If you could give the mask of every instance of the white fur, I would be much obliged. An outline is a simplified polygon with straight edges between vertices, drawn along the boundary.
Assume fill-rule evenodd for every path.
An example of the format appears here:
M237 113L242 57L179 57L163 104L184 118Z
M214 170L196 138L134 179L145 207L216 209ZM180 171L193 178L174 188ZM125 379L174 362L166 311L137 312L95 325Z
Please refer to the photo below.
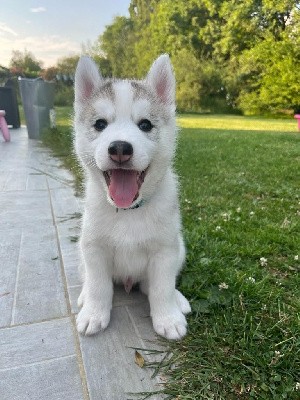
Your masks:
M84 284L78 303L82 308L77 317L78 331L83 334L94 334L108 326L112 306L113 288L113 281L124 282L129 278L140 283L140 289L148 295L154 329L158 334L170 339L179 339L186 334L186 320L184 314L190 312L189 303L175 287L176 277L182 266L185 256L185 250L181 232L181 225L177 194L177 179L172 170L171 164L175 149L176 136L175 117L175 81L168 56L163 55L154 62L146 79L140 82L150 94L147 96L134 96L134 90L130 81L112 81L113 96L103 95L98 89L106 83L98 72L97 68L91 59L84 57L79 61L75 79L75 146L77 154L86 172L87 181L85 210L82 223L82 232L80 243ZM108 154L108 147L111 141L120 140L130 142L133 148L132 169L142 171L148 168L146 176L139 192L139 198L134 201L133 205L138 204L143 198L144 204L136 209L118 210L109 195L107 186L102 172L113 167L113 163ZM153 121L154 128L148 135L141 131L137 125L142 118ZM108 125L102 132L98 132L92 127L97 119L107 119Z

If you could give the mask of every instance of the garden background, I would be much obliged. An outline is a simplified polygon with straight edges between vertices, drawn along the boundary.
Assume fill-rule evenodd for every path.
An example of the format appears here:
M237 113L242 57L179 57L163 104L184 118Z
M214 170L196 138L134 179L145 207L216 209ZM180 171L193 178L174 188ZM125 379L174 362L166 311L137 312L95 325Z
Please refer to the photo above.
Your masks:
M300 31L300 21L299 2L290 0L249 0L243 1L225 0L132 0L129 9L129 17L118 16L93 43L83 45L83 52L91 55L99 65L104 76L132 77L139 78L144 76L153 60L161 53L169 53L175 70L177 82L177 103L179 111L224 112L267 114L272 113L290 114L299 109ZM58 80L56 101L57 105L72 105L72 81L79 56L66 57L58 60L57 64L45 69L30 51L13 51L9 69L0 68L0 80L8 75L33 77L40 76L50 80L54 79Z
M189 318L189 334L181 342L167 344L173 356L154 366L169 375L168 382L163 388L169 399L300 399L300 291L299 287L300 217L300 178L299 135L293 115L300 107L299 73L300 69L300 7L298 2L287 0L242 1L202 0L131 0L129 17L116 17L113 22L93 44L84 46L83 52L93 56L104 76L143 77L156 57L162 53L169 52L176 74L179 135L175 166L181 185L180 197L187 254L186 266L178 281L179 287L191 301L193 311ZM79 191L82 186L82 172L72 152L72 129L71 124L74 72L79 56L65 57L46 70L30 51L14 52L9 69L1 68L1 78L22 76L31 77L41 76L56 83L57 128L46 132L42 138L75 174Z

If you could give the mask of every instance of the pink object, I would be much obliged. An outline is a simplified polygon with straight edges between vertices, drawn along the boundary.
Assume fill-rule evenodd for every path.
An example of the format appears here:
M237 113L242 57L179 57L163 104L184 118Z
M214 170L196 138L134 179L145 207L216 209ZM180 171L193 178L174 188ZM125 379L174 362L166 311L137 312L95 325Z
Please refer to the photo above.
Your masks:
M123 283L124 283L124 287L127 294L129 294L132 288L134 283L132 277L128 277Z
M9 131L5 117L6 114L4 110L0 110L0 130L1 130L5 141L8 142L10 141L10 135Z
M297 119L298 125L298 130L300 130L300 114L295 114L294 117L295 118Z

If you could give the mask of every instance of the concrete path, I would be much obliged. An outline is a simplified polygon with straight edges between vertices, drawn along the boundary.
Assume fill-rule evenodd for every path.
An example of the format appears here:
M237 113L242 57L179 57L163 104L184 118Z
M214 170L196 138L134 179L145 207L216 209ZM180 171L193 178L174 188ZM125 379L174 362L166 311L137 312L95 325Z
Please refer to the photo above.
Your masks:
M82 199L74 196L72 176L69 172L60 167L60 163L38 141L28 140L26 128L11 131L12 139L10 143L5 143L0 135L0 400L120 400L142 398L129 393L159 390L160 378L151 379L151 370L139 367L135 362L135 348L158 348L156 344L147 342L155 340L150 317L147 299L137 291L127 295L123 288L116 288L111 322L107 330L94 337L82 337L78 335L75 326L77 307L76 303L81 284L78 273L78 260L76 243L79 233L80 216L82 209ZM161 399L157 394L153 399Z

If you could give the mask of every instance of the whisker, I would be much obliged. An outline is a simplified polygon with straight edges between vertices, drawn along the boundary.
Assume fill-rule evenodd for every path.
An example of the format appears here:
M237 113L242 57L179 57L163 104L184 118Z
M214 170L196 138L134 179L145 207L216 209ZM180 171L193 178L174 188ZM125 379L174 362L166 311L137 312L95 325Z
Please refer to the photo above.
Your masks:
M96 162L94 158L91 154L88 153L84 154L86 153L82 153L81 152L80 157L86 166L97 167L97 166Z

